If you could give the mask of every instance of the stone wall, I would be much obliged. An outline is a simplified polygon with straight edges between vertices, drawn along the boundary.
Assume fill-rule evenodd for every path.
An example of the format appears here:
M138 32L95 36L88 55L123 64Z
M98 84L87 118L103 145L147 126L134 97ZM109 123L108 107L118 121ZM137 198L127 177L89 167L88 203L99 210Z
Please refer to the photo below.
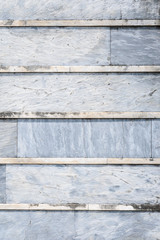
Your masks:
M81 0L60 0L56 1L46 0L33 1L27 0L4 1L0 0L0 178L0 240L72 240L160 240L160 167L160 15L160 0Z

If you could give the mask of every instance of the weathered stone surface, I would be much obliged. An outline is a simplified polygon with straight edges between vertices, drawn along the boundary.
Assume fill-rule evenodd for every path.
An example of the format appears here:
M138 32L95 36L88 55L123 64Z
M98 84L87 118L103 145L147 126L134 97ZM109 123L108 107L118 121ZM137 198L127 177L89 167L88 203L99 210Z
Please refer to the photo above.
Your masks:
M152 19L147 20L139 19L141 20L129 19L131 20L121 19L116 20L114 19L110 19L104 20L106 19L100 20L95 19L97 20L92 19L88 20L75 20L71 19L73 20L0 20L0 27L103 27L123 27L121 26L128 27L143 27L148 26L146 27L160 26L160 23L158 19L150 20Z
M121 65L102 65L90 66L92 65L84 66L61 66L41 66L37 65L31 66L6 66L0 65L0 73L160 73L160 69L159 65L141 65L137 66L129 65L131 66Z
M16 157L17 143L17 120L0 120L0 157ZM3 96L4 98L4 95Z
M124 153L123 158L124 156L131 157L137 157L141 155L145 156L143 157L151 156L151 120L125 120L125 122L123 122L123 151Z
M54 1L50 0L33 1L29 0L18 0L14 1L6 0L5 1L1 0L0 2L1 6L0 11L0 18L5 20L10 19L26 19L24 20L33 19L122 19L160 19L159 12L159 0L118 0L87 0L89 1L81 0L58 0Z
M56 119L46 120L42 119L38 120L18 120L18 156L21 157L136 157L151 157L151 122L148 120L135 120L93 119L92 120L80 119L72 120L74 119Z
M45 66L56 65L108 65L110 61L110 32L109 28L49 28L5 28L1 29L1 38L0 53L1 65L10 66L14 65L21 66L34 66L41 65Z
M74 213L72 212L29 212L21 211L17 212L15 211L11 212L5 211L1 211L0 214L0 238L4 240L11 240L9 239L15 240L19 239L20 240L24 239L27 240L35 239L42 240L51 240L55 239L58 240L67 239L65 240L71 239L74 235Z
M119 74L113 73L115 74L91 74L65 73L67 74L60 73L46 74L48 73L41 74L35 73L37 74L0 74L0 111L23 111L27 112L30 111L35 112L39 111L48 112L60 111L65 112L76 111L160 111L160 87L159 74L133 74L129 73Z
M159 186L160 182L159 171L159 167L155 166L62 166L39 166L35 165L31 166L14 166L6 165L6 187L7 203L45 203L56 204L71 203L116 204L137 204L150 203L154 204L159 202L159 198L160 190Z
M6 167L2 165L0 167L0 203L5 203L6 199Z
M0 214L0 238L4 240L11 240L23 239L28 240L32 239L45 240L54 240L52 239L61 240L69 240L73 239L78 240L86 240L90 239L97 240L114 240L112 239L120 240L124 239L155 240L159 239L160 229L159 223L160 219L160 213L125 213L91 212L25 212L21 212L11 211L7 212L1 211Z
M111 29L111 64L116 65L159 65L160 63L160 30L157 28L114 28L116 29Z
M96 213L98 212L87 213L76 213L75 216L76 240L84 240L88 239L101 240L135 240L133 239L142 240L158 240L160 232L160 227L157 221L160 221L160 214L158 213L128 213Z
M156 158L160 157L160 121L158 118L157 120L153 120L152 123L152 156L154 157L158 157Z

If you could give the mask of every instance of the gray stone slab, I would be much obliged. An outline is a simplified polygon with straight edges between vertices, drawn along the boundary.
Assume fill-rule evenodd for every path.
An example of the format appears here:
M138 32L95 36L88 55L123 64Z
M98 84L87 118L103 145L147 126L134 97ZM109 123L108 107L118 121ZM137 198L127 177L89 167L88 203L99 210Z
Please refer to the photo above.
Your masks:
M105 212L98 213L94 212L90 213L76 213L75 215L76 221L75 219L76 229L76 237L73 239L80 240L85 240L89 239L98 240L135 240L133 239L142 240L159 240L160 232L160 227L157 221L160 220L160 213L132 213L134 212L126 213L103 213Z
M27 240L35 239L42 240L54 240L52 239L60 240L64 239L69 240L70 238L71 240L74 235L74 213L72 212L27 212L23 211L17 212L16 211L12 212L4 211L6 212L2 211L0 213L0 239L7 240L11 240L9 239L15 240L19 239L20 240L24 239Z
M15 166L6 165L6 189L7 203L38 203L61 204L67 203L102 204L138 204L149 203L151 204L160 203L159 194L160 196L160 190L159 186L160 182L159 172L160 170L158 166L97 166L70 166L58 166L54 165L48 166L36 166L38 165L27 166L23 165Z
M18 157L136 157L151 157L151 122L148 120L135 120L99 119L85 120L87 119L62 119L64 120L59 119L43 120L45 119L35 120L18 120Z
M153 120L152 121L152 156L155 157L159 158L160 156L160 121L159 119L155 120L157 119Z
M0 74L0 111L38 112L53 112L92 111L160 111L160 74L151 74L147 73L139 74L126 73L122 74L82 74L74 73L68 74L60 73L46 74L48 73L40 74L36 73L32 74L20 74Z
M109 28L47 28L1 28L1 38L0 53L1 65L10 66L11 65L24 66L22 65L29 66L35 66L66 65L108 65L110 61L110 32Z
M111 64L116 65L159 65L160 63L160 32L159 28L116 28L111 30Z
M21 1L21 0L14 1L6 0L5 1L1 0L0 3L1 6L0 11L0 18L5 20L10 19L26 19L24 20L33 19L94 19L154 19L159 19L159 0L126 0L91 0L86 1L84 0L54 0L56 1L48 0L40 0L42 1L34 0L35 1L25 0Z
M109 121L101 120L73 120L44 120L19 120L18 125L18 156L21 157L92 157L117 156L122 156L122 145L121 143L123 138L122 133L122 122L118 120Z
M138 157L142 156L146 158L147 157L151 157L151 121L152 120L146 119L144 120L127 120L123 121L123 148L124 156L130 158L134 156L134 157Z
M0 203L5 203L6 199L6 167L2 165L0 167Z
M160 229L159 225L160 217L160 213L126 213L90 212L75 212L77 213L69 212L24 212L0 211L0 238L4 240L18 240L16 239L23 240L21 239L29 240L33 239L44 240L54 240L52 239L61 240L72 240L70 239L79 240L86 240L90 239L97 240L120 240L124 239L131 240L135 239L140 240L159 240Z
M0 157L16 157L17 151L17 120L2 120L1 118L0 123Z

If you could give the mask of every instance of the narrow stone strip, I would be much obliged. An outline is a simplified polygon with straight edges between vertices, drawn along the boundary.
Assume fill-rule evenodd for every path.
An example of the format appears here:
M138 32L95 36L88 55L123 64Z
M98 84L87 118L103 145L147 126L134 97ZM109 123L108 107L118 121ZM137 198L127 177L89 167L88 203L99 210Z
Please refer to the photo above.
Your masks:
M140 73L151 72L149 73L156 72L160 72L160 66L153 65L151 66L145 65L147 66L6 66L0 65L0 73L51 73L49 72L56 73L122 73L120 72L125 73Z
M56 205L48 204L0 204L0 210L9 210L20 211L18 210L25 211L23 210L28 211L130 211L149 212L160 212L160 204L132 204L128 205L126 204L120 205L122 204L117 205L111 204L83 204L75 203L71 203L69 204L54 204Z
M0 164L5 165L5 164L14 165L24 164L25 165L160 165L160 158L0 158Z
M0 27L120 27L124 26L123 27L147 26L151 27L152 26L160 26L160 20L130 20L125 19L121 20L0 20Z
M0 119L159 119L160 117L160 112L0 112Z

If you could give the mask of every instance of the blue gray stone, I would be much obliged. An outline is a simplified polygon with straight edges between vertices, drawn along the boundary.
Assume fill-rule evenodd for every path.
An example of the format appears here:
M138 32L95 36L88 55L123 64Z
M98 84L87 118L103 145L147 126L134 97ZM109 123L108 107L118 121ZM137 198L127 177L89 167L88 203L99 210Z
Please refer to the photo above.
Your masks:
M160 213L135 213L131 212L129 213L125 213L121 212L121 213L116 212L112 213L104 212L99 212L79 213L79 212L75 214L76 237L72 239L81 240L87 240L91 239L96 240L150 240L159 240L160 232L159 219L160 221Z
M154 19L159 19L160 17L159 12L160 8L159 4L159 0L113 0L80 0L82 1L76 0L41 0L42 1L34 0L35 1L27 0L18 0L14 1L6 0L0 0L0 6L1 4L0 13L0 19L16 19L26 19L24 20L33 19L94 19Z
M2 165L0 167L0 203L5 203L6 201L6 167Z
M80 203L85 204L89 203L98 204L138 204L149 203L151 204L160 203L160 187L159 189L160 181L159 173L160 168L156 166L94 166L58 166L54 165L48 166L40 166L36 165L26 166L24 165L14 166L6 165L6 187L7 203L35 203L33 204L42 203L54 204L75 203Z
M159 74L134 74L130 74L126 73L122 74L105 74L101 73L97 74L80 74L76 73L66 74L62 73L44 74L39 73L29 74L13 74L0 74L0 111L20 111L31 112L48 112L53 111L57 112L62 111L62 112L81 111L160 111L160 87Z
M123 157L126 157L131 158L134 156L135 158L142 157L146 158L151 156L151 121L150 119L146 119L144 120L127 120L123 121L123 150L124 154Z
M130 120L132 121L125 120L103 119L94 119L90 120L80 119L72 120L74 119L53 119L49 120L39 119L33 119L31 120L18 120L18 157L143 157L151 157L151 122L148 120Z
M33 239L42 240L62 240L62 239L66 240L73 239L74 235L74 213L72 212L32 212L18 211L20 212L12 211L14 212L6 211L0 211L0 239L7 240L29 240Z
M22 239L29 240L33 239L44 240L63 240L107 240L135 240L159 240L160 230L159 222L160 220L160 213L127 213L119 212L121 213L105 212L35 212L27 212L23 211L19 212L13 211L0 211L0 238L4 240L24 240Z
M1 61L1 65L7 66L14 65L18 66L32 66L32 71L35 66L68 65L108 65L110 62L110 28L57 28L43 27L41 28L2 28L1 31L0 57ZM28 67L28 71L31 69Z
M156 158L160 158L160 119L154 119L156 120L152 120L152 156Z
M158 28L114 28L116 29L111 29L111 64L116 65L160 65L160 29Z
M4 120L0 119L0 157L16 157L17 151L17 120ZM4 95L3 94L3 99L5 99Z

